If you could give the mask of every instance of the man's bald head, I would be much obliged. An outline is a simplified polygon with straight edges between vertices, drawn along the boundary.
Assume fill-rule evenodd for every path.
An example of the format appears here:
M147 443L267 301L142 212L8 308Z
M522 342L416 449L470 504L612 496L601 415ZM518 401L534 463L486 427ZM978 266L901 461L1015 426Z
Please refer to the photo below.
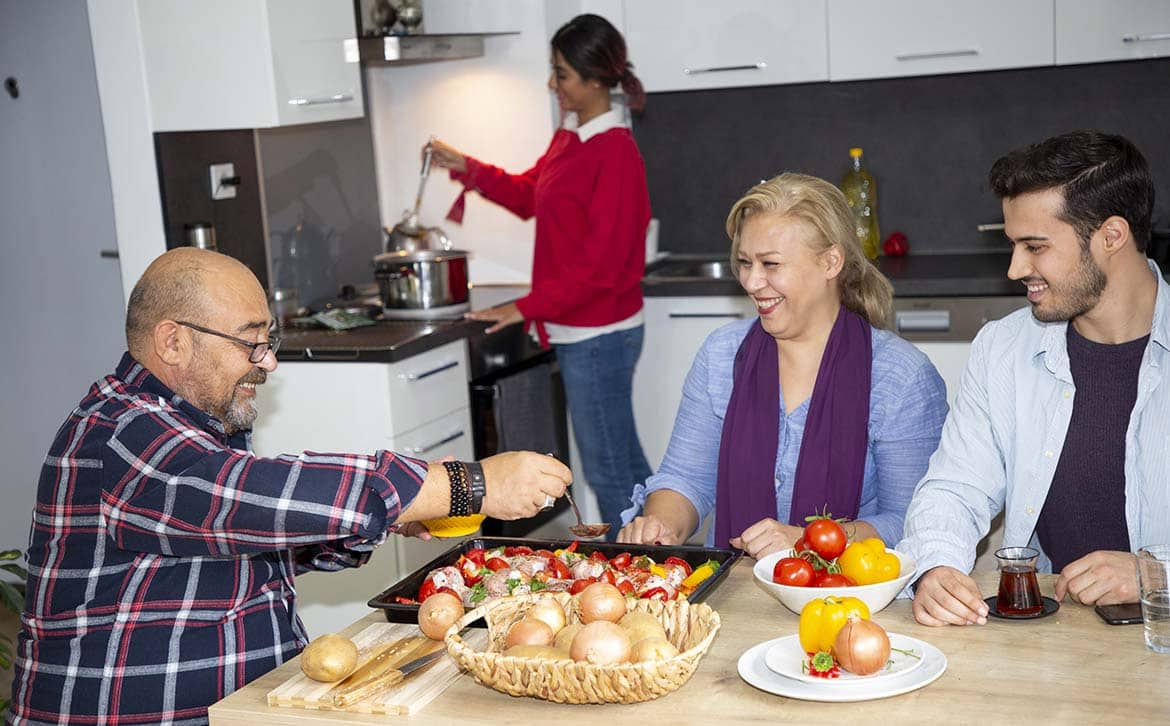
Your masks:
M241 294L263 295L263 290L255 276L246 266L231 257L212 251L188 247L171 249L153 261L132 290L127 308L126 333L128 350L140 361L139 353L149 346L154 328L163 320L179 320L214 326L216 317L224 306L234 302L223 298Z

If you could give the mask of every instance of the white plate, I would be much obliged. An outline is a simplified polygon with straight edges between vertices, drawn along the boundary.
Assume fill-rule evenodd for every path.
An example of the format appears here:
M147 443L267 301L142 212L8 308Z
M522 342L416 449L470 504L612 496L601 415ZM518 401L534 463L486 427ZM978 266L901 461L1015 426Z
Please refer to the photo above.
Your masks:
M782 639L773 639L752 647L741 656L738 662L738 671L741 678L754 687L773 694L797 699L830 702L847 702L871 700L903 694L928 685L942 675L946 668L947 662L945 655L935 647L922 641L917 641L924 652L923 662L920 667L888 679L841 687L836 680L824 681L817 683L807 682L780 675L769 669L765 661L766 653Z
M804 672L803 665L807 662L808 656L800 646L798 634L775 640L773 646L766 651L764 660L767 667L774 672L786 677L815 684L852 685L872 683L901 676L920 666L925 660L925 645L922 641L899 634L889 633L891 648L890 660L885 669L869 676L859 676L841 669L839 678L826 679ZM915 653L918 657L899 652L894 648Z

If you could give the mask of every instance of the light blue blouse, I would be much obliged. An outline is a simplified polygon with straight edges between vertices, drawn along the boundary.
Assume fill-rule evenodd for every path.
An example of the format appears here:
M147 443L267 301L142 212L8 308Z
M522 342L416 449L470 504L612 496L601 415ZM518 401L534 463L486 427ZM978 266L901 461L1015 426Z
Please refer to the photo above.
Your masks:
M945 384L925 354L893 333L875 328L873 332L873 356L867 456L858 518L871 523L890 547L901 538L905 514L915 486L927 470L928 461L938 444L947 409ZM734 356L755 318L728 324L711 333L699 351L686 380L671 439L659 471L633 490L633 507L622 513L625 524L640 512L649 493L661 489L675 490L692 502L701 520L715 509L717 466L724 416L732 393ZM760 513L760 519L771 517L787 523L794 486L794 477L808 411L807 399L789 415L781 399L775 480L777 511ZM706 546L715 546L713 523L707 533Z

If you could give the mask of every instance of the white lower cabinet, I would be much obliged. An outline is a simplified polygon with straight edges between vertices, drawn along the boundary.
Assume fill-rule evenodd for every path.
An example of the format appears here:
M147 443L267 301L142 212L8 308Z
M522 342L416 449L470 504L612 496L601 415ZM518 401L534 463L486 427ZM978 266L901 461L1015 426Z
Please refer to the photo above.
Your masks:
M396 363L282 362L259 392L253 446L260 456L307 451L370 453L382 449L432 461L449 455L461 460L472 459L474 453L467 386L466 342L460 340ZM311 636L323 634L368 614L367 601L451 545L451 541L433 540L429 542L392 535L363 568L331 573L308 573L297 577L298 611Z
M716 329L731 322L756 315L754 303L745 295L735 296L660 297L646 297L644 306L645 332L643 348L633 381L633 392L635 419L641 443L653 470L657 471L668 445L681 397L682 387L695 356L707 336Z

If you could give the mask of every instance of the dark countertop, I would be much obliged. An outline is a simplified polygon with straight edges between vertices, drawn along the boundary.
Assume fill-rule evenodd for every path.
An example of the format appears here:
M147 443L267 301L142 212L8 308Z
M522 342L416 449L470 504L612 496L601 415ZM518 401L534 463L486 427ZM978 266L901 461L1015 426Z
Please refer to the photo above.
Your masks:
M1006 278L1011 254L1003 253L976 253L972 254L910 255L902 257L880 257L876 265L891 280L896 297L941 297L1014 296L1023 294L1023 286ZM716 255L672 255L649 265L643 284L643 294L651 297L717 295L737 295L744 294L736 279L656 278L653 272L674 261L688 260L725 259Z
M465 320L457 315L447 319L426 321L396 320L380 320L374 325L343 331L320 329L286 329L282 334L282 344L277 357L279 361L362 362L397 362L454 341L466 338L482 338L487 323ZM476 285L470 291L471 310L481 310L515 300L526 294L529 288L525 285Z

